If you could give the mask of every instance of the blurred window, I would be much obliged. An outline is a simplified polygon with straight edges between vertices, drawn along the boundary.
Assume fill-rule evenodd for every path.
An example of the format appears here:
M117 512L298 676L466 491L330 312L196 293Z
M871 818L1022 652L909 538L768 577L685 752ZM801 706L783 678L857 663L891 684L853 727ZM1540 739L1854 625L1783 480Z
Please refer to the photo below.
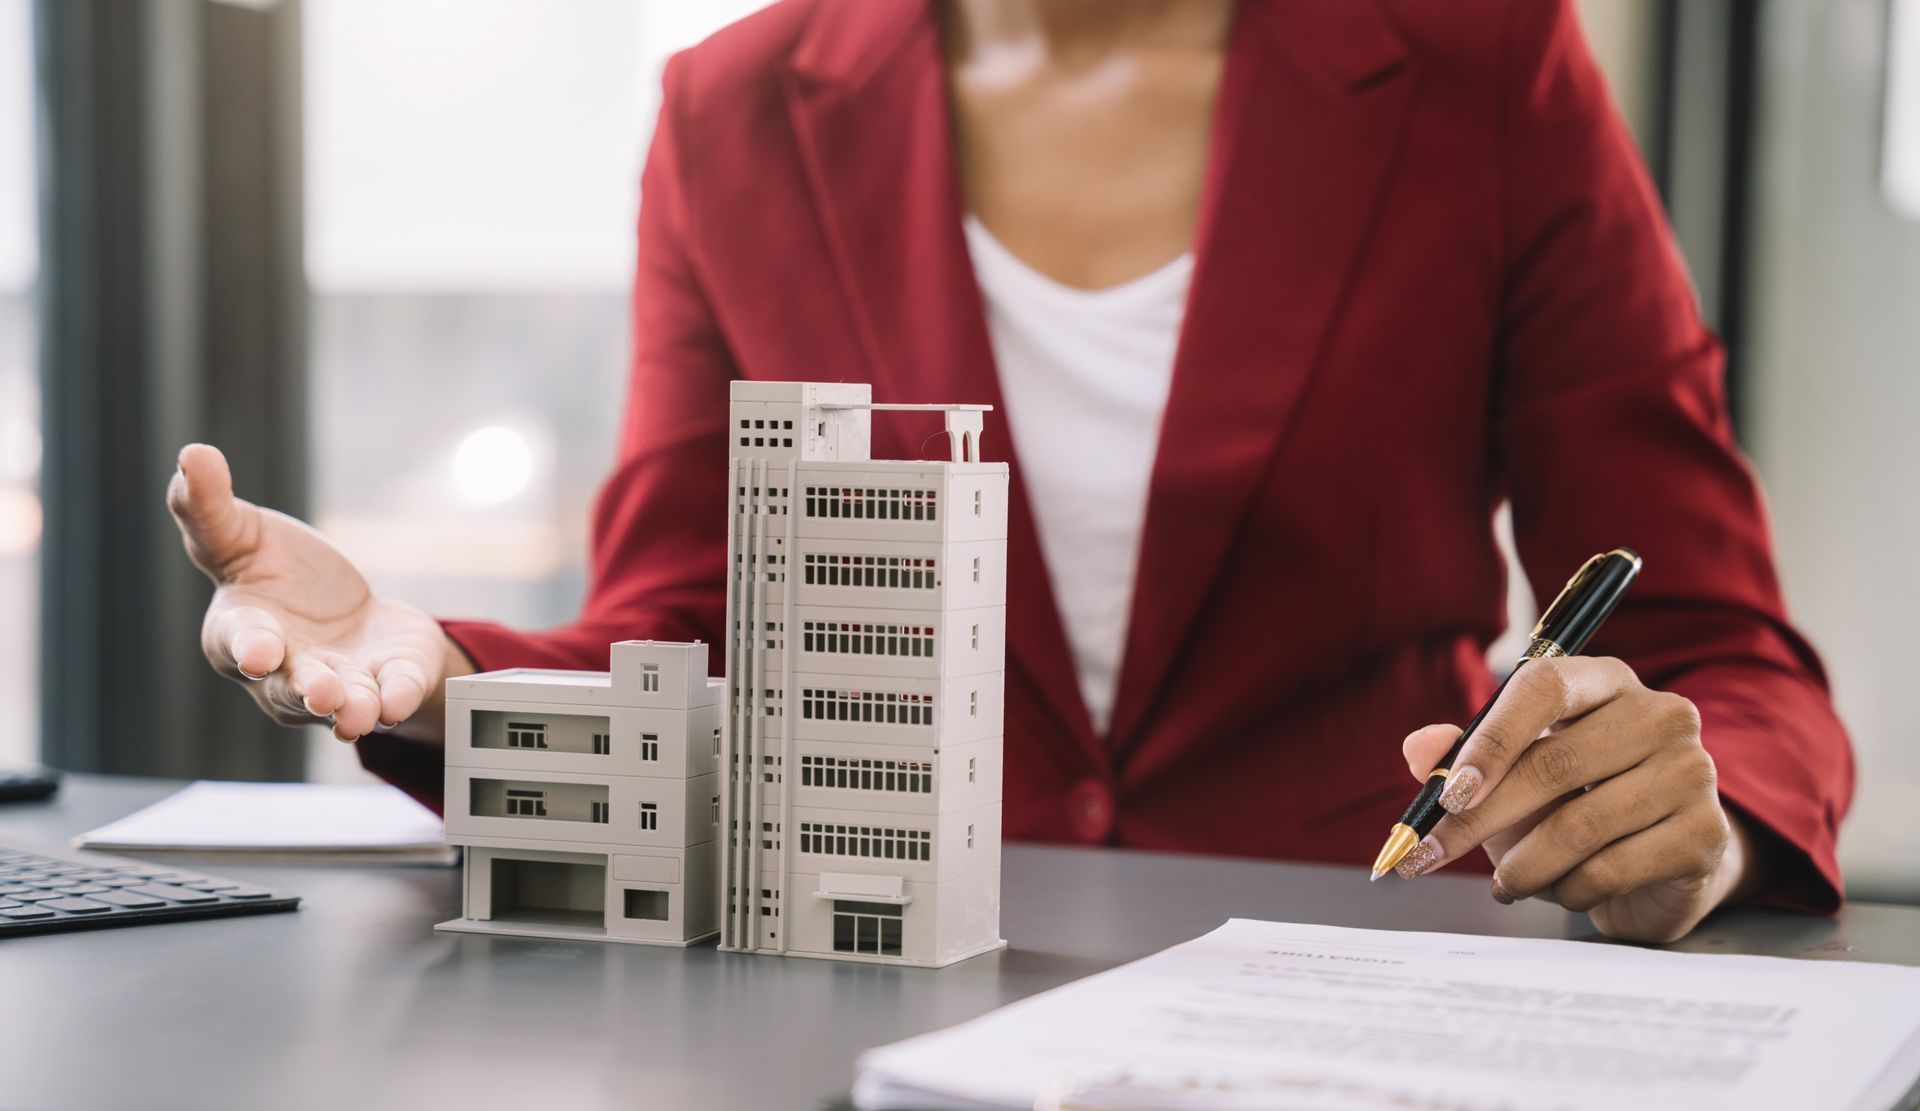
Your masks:
M1884 153L1882 160L1884 185L1889 204L1904 217L1920 221L1920 0L1894 0L1889 17L1889 42L1887 64Z
M0 0L0 766L31 762L37 756L37 561L42 524L37 485L41 451L33 289L37 270L33 129L30 0Z
M311 0L304 5L307 267L311 289L313 518L366 571L377 589L442 615L484 617L532 627L566 620L583 595L590 501L609 468L624 389L630 281L640 166L659 101L659 74L666 56L760 5L744 0L687 4L622 0L489 0Z

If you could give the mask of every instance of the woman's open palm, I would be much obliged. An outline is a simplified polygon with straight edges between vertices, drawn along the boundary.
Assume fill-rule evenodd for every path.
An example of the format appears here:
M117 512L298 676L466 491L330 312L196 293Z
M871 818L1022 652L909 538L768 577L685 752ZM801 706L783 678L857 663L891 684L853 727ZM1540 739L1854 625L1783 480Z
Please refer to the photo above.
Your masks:
M215 670L244 683L265 712L286 725L330 719L336 736L348 741L413 718L426 706L431 716L438 711L440 683L460 656L435 620L414 607L377 597L354 564L318 531L291 517L235 498L228 462L216 448L195 443L182 451L166 497L192 560L215 582L216 590L202 626L202 647Z

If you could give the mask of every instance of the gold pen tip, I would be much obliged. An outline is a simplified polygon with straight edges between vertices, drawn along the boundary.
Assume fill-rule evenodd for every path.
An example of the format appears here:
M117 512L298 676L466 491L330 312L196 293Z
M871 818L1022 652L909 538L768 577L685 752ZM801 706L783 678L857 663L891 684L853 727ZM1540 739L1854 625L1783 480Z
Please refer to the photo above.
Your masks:
M1420 837L1415 830L1404 824L1396 824L1373 865L1372 872L1375 880L1392 869L1419 843Z
M1369 882L1376 882L1387 873L1383 871L1376 870L1371 873Z

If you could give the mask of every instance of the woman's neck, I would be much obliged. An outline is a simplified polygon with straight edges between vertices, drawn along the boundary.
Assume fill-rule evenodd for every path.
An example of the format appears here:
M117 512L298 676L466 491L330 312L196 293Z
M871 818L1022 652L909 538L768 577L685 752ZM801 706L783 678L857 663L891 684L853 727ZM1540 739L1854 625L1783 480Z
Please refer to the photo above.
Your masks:
M1118 50L1137 46L1218 48L1227 40L1233 8L1232 0L950 0L946 26L946 42L949 59L975 61L996 55L1025 56L1030 62L1043 58L1055 66L1094 62Z

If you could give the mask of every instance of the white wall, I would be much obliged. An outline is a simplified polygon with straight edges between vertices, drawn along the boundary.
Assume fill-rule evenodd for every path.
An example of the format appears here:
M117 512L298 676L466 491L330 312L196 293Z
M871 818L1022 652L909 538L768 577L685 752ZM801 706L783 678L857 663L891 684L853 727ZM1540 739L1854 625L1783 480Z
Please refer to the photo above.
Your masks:
M1920 704L1913 699L1914 632L1920 619L1920 455L1915 452L1915 425L1920 422L1920 222L1895 212L1881 186L1886 3L1882 0L1777 0L1762 7L1761 110L1748 368L1749 442L1771 496L1781 569L1794 615L1826 657L1839 707L1856 741L1860 778L1857 802L1843 837L1842 854L1855 895L1920 899L1920 871L1911 864L1909 817L1920 808ZM1906 81L1920 80L1920 36L1907 36ZM1907 0L1907 15L1920 15L1920 5Z

